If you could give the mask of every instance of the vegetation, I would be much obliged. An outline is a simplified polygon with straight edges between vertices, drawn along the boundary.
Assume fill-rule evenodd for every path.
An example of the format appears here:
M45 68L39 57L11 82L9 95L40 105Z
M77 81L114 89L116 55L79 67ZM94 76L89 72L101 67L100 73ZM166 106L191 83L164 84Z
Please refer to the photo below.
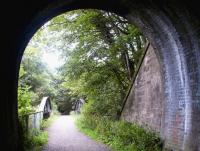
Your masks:
M47 143L48 139L48 133L44 131L36 130L31 130L33 131L28 134L23 137L25 137L24 140L24 147L25 151L39 151L41 150L43 145ZM33 134L35 135L32 135Z
M57 104L60 112L65 114L69 114L75 101L80 98L86 99L88 103L93 104L91 108L95 109L95 114L111 116L113 118L118 118L121 110L122 102L136 69L138 63L144 51L146 40L140 31L136 27L131 24L124 18L113 13L96 10L77 10L59 16L51 20L40 29L33 38L26 50L22 62L20 73L19 87L23 88L27 85L31 94L31 100L29 104L33 107L41 97L45 95L51 96ZM53 48L58 50L62 53L61 57L64 61L64 63L58 70L58 74L53 74L49 72L45 65L41 60L41 48L46 49ZM49 36L50 34L55 36Z
M91 108L88 107L88 112L101 116L109 116L115 119L118 119L122 105L122 101L125 95L138 63L144 51L146 40L140 31L136 27L131 24L129 24L127 20L115 14L98 10L78 10L57 17L49 22L47 28L56 35L59 37L52 37L57 41L61 41L62 45L59 47L65 57L65 63L59 68L60 82L59 84L62 86L61 92L66 93L65 97L68 102L62 103L64 107L74 103L72 102L78 98L84 98L91 106Z
M47 143L48 137L48 135L46 131L44 130L48 127L56 120L58 116L57 113L55 113L48 118L49 119L44 119L41 121L41 125L40 130L36 129L27 129L26 126L26 117L28 117L28 115L21 115L20 118L21 127L22 135L22 140L24 148L25 151L39 151L41 150L43 145Z
M45 130L47 128L57 119L58 115L53 115L51 116L49 117L51 118L45 119L43 120L41 126L41 130Z
M26 151L40 151L42 149L43 145L47 143L48 139L48 135L47 131L44 130L51 125L57 118L59 116L56 114L54 114L47 119L42 120L41 129L42 130L38 130L34 129L28 131L31 131L28 133L24 132L24 147Z
M20 69L19 77L18 96L18 109L19 119L21 127L21 133L23 145L25 150L27 151L32 150L37 151L41 150L41 148L47 141L48 137L47 132L42 131L40 130L32 129L28 129L27 121L30 113L32 113L36 111L37 106L40 102L42 97L47 95L48 96L52 96L53 93L49 85L50 83L49 77L50 73L45 65L42 61L40 55L41 57L41 52L35 47L33 42L29 44L29 45L26 49L25 53L23 57Z
M20 86L18 88L18 111L20 116L24 115L33 111L33 107L31 105L31 92L29 92L29 87L26 85L24 88Z
M91 117L89 120L85 120L84 116L83 118L79 118L76 122L77 127L83 132L87 135L94 139L98 141L100 141L110 146L113 150L118 151L161 151L162 145L162 143L159 137L155 133L145 129L135 124L126 122L127 121L115 121L111 120L106 117L93 117L93 121Z
M123 100L133 77L136 72L139 61L143 55L145 46L147 42L146 39L138 29L124 18L113 13L96 10L76 10L59 16L46 23L34 36L26 50L21 66L19 80L18 99L19 97L19 114L25 114L34 110L34 107L44 95L50 96L56 104L59 111L63 114L69 114L73 107L75 102L79 99L84 99L86 102L82 111L82 117L78 122L78 127L84 132L110 145L114 150L151 151L160 151L160 140L155 134L136 125L119 120L120 114L122 108ZM65 62L59 67L55 73L50 72L43 61L41 61L41 49L47 52L51 49L59 51L61 60ZM42 124L47 127L48 122Z
M49 96L53 99L54 94L54 90L50 87L51 83L51 77L53 76L48 69L45 64L41 59L41 51L38 50L40 49L36 47L34 41L32 41L26 49L26 50L21 63L19 76L18 97L18 111L19 115L23 115L34 111L41 100L43 96Z

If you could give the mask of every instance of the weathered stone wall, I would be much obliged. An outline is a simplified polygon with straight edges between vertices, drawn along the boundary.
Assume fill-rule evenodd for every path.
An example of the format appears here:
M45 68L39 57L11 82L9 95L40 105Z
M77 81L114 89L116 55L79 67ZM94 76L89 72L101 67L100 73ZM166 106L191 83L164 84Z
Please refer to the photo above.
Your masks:
M161 77L161 68L159 62L157 58L154 50L152 46L150 45L145 56L135 80L133 85L128 96L126 103L122 112L121 118L131 122L136 122L144 126L146 126L146 125L152 129L158 132L161 132L161 128L162 120L164 96L163 85Z
M191 15L187 9L186 5L179 7L181 3L178 5L171 3L170 10L168 6L163 6L163 13L161 13L152 7L147 10L147 7L138 9L138 7L132 8L141 12L132 12L132 14L126 17L136 23L146 35L154 48L160 63L162 71L162 75L164 91L163 119L160 131L161 135L164 140L164 147L171 151L200 151L200 132L199 128L200 122L200 110L199 106L200 94L199 88L200 82L200 45L199 40L200 32L197 28L200 24L195 15ZM142 19L138 16L146 16ZM175 11L172 13L173 7ZM200 15L200 8L199 13Z

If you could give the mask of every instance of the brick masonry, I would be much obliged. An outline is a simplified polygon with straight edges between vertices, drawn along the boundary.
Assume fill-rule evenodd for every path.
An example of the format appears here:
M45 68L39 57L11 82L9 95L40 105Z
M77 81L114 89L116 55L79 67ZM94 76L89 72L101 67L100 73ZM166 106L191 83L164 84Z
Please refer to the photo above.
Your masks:
M163 86L161 76L161 68L155 53L154 50L151 45L148 49L145 57L140 68L134 83L132 87L127 100L123 111L121 117L126 120L132 122L136 122L140 124L141 125L149 127L157 132L161 132L162 117L163 111L163 101L164 97Z

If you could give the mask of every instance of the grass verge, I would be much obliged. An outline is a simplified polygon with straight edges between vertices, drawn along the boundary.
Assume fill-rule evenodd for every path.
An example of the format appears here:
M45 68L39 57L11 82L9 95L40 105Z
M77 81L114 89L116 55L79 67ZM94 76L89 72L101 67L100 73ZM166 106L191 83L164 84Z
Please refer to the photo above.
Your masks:
M57 119L59 115L55 114L54 114L47 119L43 119L41 125L41 130L45 130L47 128Z
M41 130L33 129L28 131L30 132L26 133L24 131L24 136L23 141L24 139L24 146L23 144L25 151L41 151L43 146L48 142L48 132L44 130L48 127L57 119L58 115L53 114L52 116L51 116L47 119L42 120L41 126Z
M76 125L80 131L87 135L93 139L99 141L108 145L112 150L117 151L162 151L162 143L160 139L156 133L149 131L151 130L146 130L139 126L135 124L123 121L112 121L106 118L92 117L86 119L85 117L81 116L78 118L76 118Z
M40 130L32 130L30 133L25 136L25 140L24 145L25 151L41 151L43 145L47 143L48 139L48 133Z

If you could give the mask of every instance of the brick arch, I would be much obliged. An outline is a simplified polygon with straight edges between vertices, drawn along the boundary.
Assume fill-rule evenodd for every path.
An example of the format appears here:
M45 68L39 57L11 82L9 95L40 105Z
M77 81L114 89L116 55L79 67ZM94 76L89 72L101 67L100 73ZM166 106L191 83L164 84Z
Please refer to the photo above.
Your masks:
M163 114L161 126L161 136L165 141L165 147L174 150L200 150L200 146L196 143L200 141L200 133L198 129L200 110L199 106L200 92L200 83L199 79L200 67L200 59L198 59L200 54L199 48L199 44L197 41L199 33L199 29L197 27L198 23L194 21L195 17L190 15L186 6L177 3L173 3L161 6L156 4L151 4L148 6L139 5L133 9L132 13L128 13L127 17L131 21L135 22L142 30L146 35L154 48L162 70L162 80L164 87L164 91Z
M3 86L5 93L2 93L1 118L3 122L1 126L4 131L1 137L4 138L1 145L9 150L20 150L20 146L17 115L17 84L20 61L27 43L39 27L52 17L67 11L83 8L90 8L101 9L114 12L126 16L129 21L135 23L144 33L148 38L153 47L155 48L158 59L162 67L162 77L164 85L164 91L165 95L163 109L163 121L161 133L166 147L175 150L195 150L200 150L200 133L198 127L200 123L200 69L199 32L198 28L199 24L199 13L195 3L187 3L183 1L179 3L171 1L164 2L145 0L147 1L115 0L108 1L102 0L93 1L91 0L80 1L82 0L60 0L52 1L48 0L44 1L31 0L29 1L12 2L12 7L9 3L2 6L13 11L12 15L7 14L6 18L18 18L15 22L11 20L6 21L3 25L3 29L2 33L4 40L0 48L7 51L2 52L4 57L1 59L4 61L2 82L7 81ZM19 9L23 10L20 13Z

